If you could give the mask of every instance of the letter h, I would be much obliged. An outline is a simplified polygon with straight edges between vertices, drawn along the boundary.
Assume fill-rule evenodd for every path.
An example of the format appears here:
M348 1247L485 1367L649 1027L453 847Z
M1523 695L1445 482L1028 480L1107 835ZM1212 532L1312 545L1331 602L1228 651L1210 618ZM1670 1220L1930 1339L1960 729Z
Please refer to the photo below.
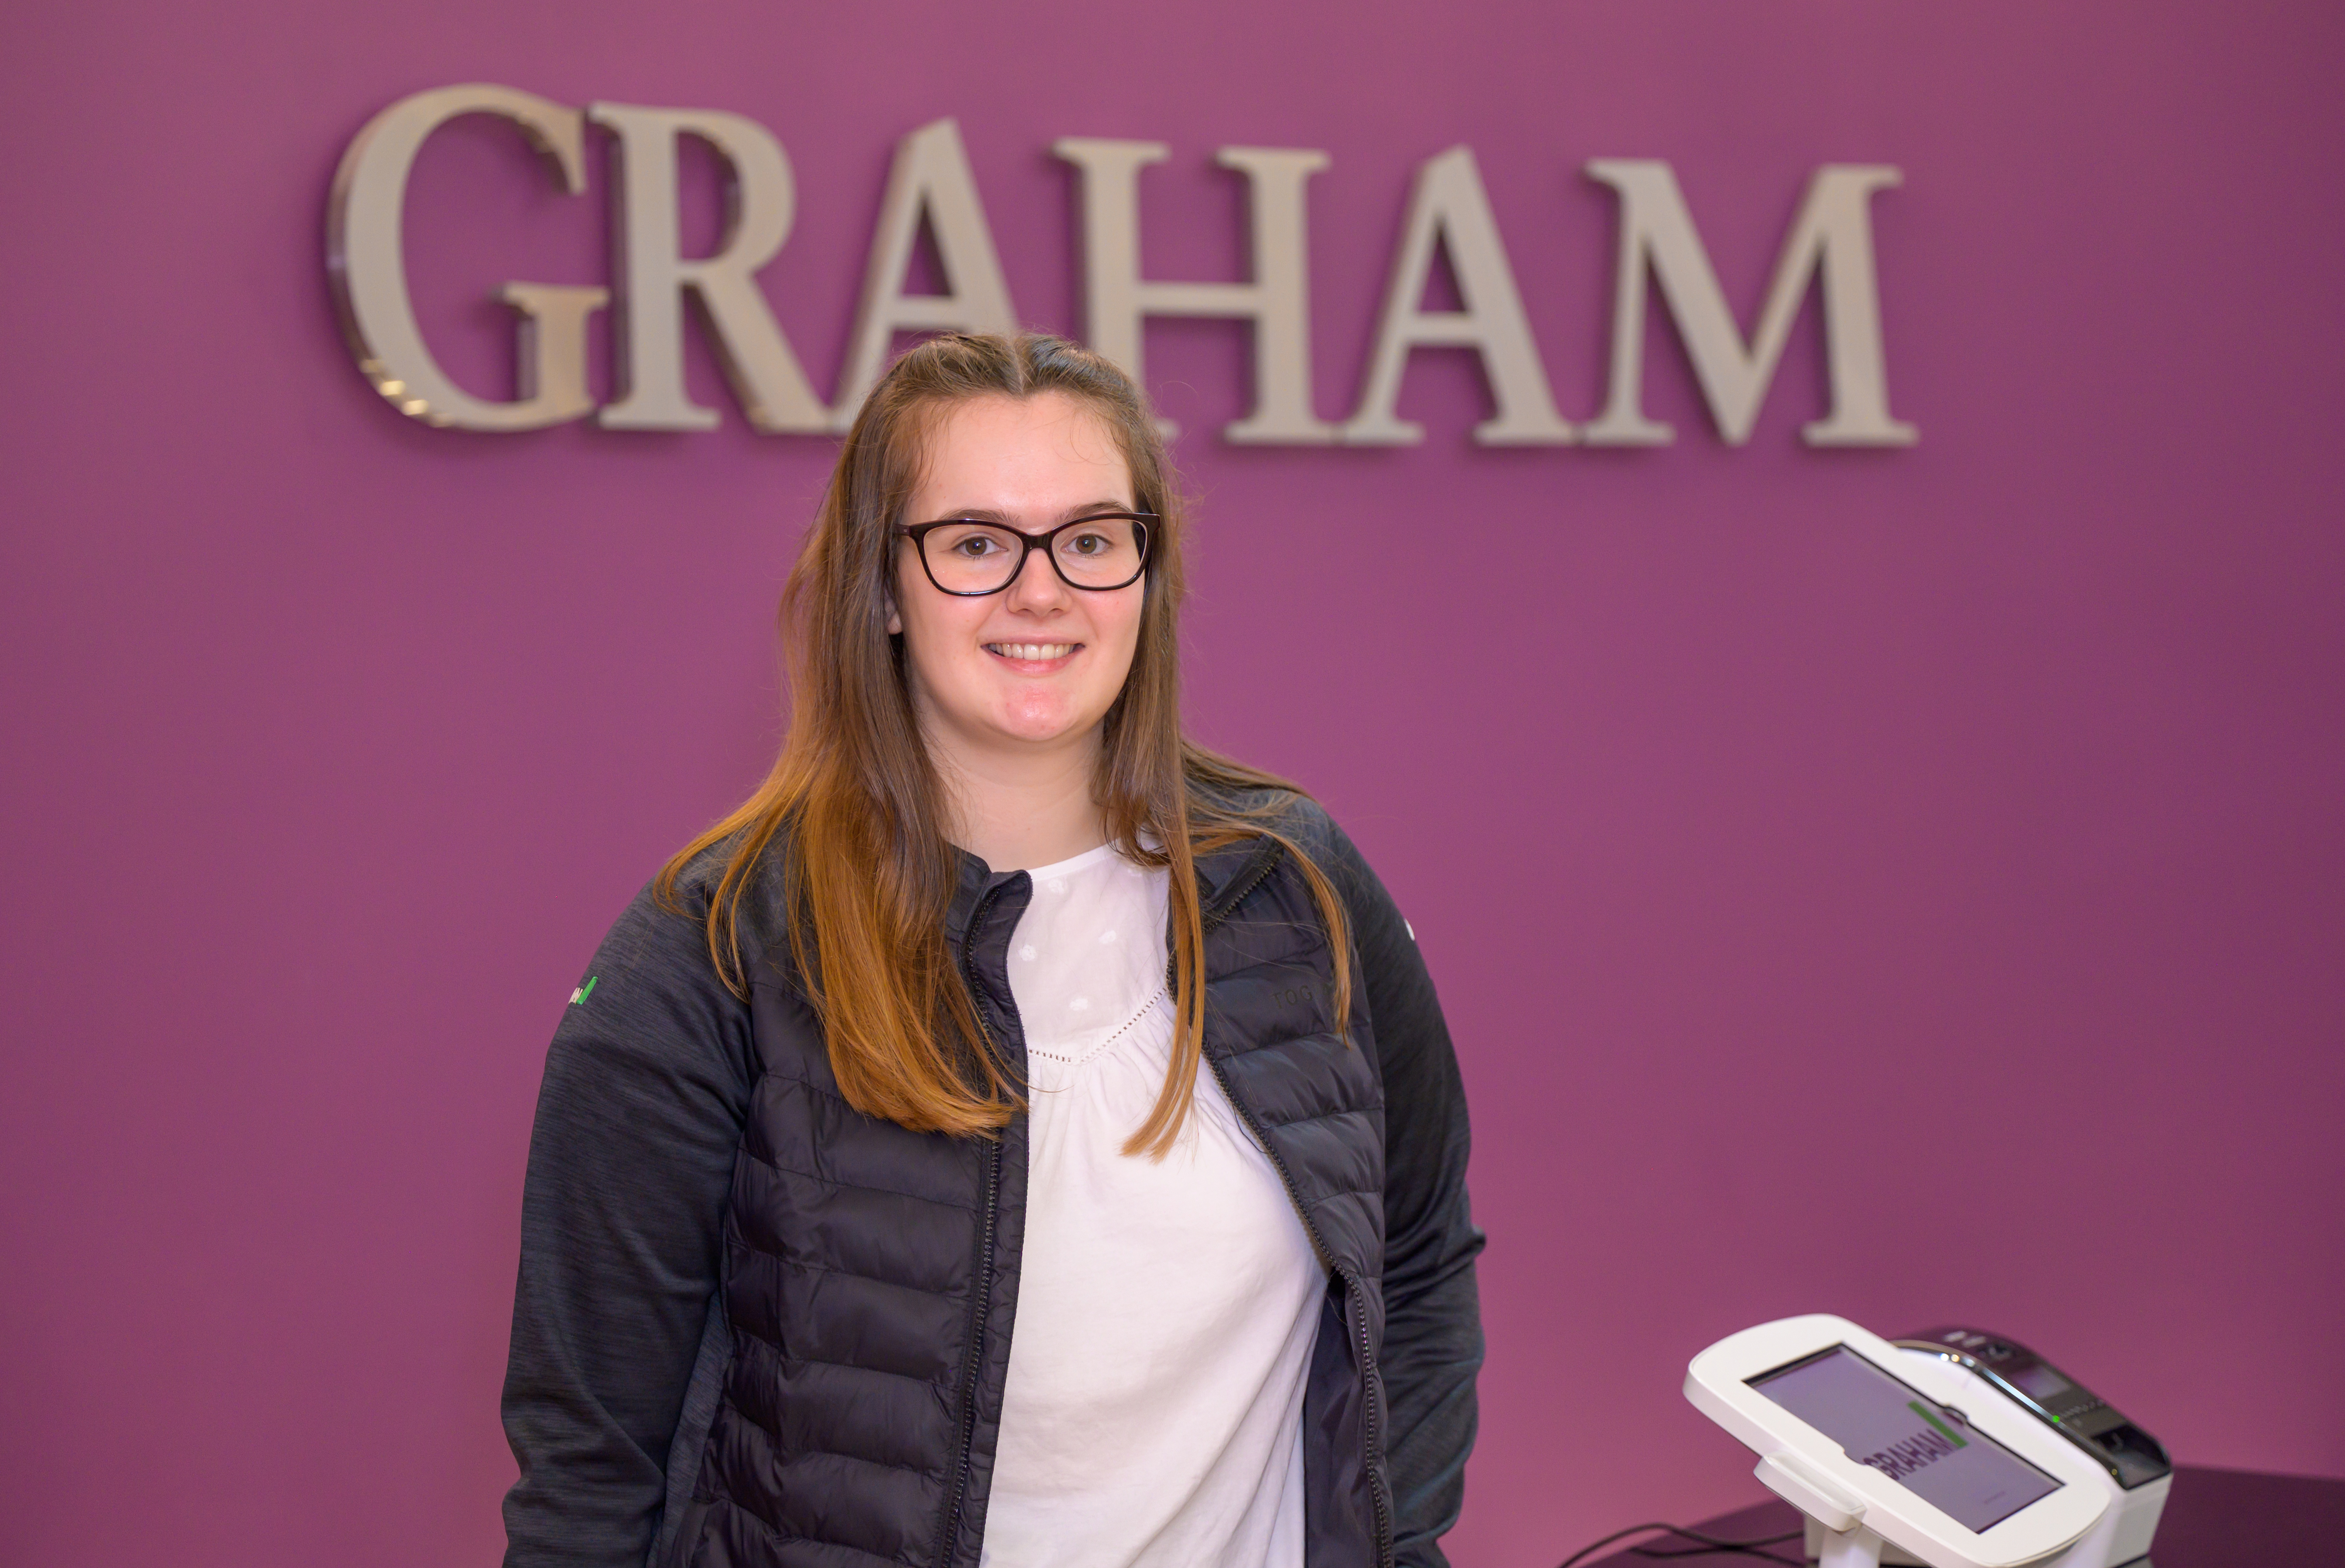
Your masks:
M1312 399L1304 194L1308 176L1328 166L1328 154L1315 150L1224 147L1216 156L1217 165L1242 172L1249 178L1253 281L1245 283L1147 282L1140 278L1138 171L1169 157L1163 143L1070 137L1053 142L1052 153L1081 169L1088 346L1142 380L1142 318L1149 316L1251 319L1254 327L1254 403L1250 417L1224 427L1223 439L1239 443L1317 444L1334 441L1336 429L1315 417Z

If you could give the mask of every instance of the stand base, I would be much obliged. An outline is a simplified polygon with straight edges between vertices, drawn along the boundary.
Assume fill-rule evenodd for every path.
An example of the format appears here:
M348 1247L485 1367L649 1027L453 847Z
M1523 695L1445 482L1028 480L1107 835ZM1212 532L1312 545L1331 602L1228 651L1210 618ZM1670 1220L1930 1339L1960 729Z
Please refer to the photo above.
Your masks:
M1848 1531L1823 1531L1817 1568L1880 1568L1883 1540L1878 1534L1860 1523Z
M2098 1528L2083 1542L2029 1568L2106 1568L2094 1560L2094 1538L2102 1533ZM1804 1518L1805 1534L1803 1555L1811 1562L1819 1563L1831 1533L1812 1516ZM1878 1568L1927 1568L1922 1560L1884 1541L1879 1549ZM2152 1568L2151 1559L2137 1548L2137 1554L2127 1557L2117 1568ZM2154 1529L2157 1517L2153 1512L2147 1521Z

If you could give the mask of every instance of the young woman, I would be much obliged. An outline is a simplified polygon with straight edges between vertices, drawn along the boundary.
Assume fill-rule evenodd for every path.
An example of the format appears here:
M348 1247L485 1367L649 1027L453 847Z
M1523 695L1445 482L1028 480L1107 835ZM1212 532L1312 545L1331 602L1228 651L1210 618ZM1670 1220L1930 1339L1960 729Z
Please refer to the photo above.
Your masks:
M782 757L753 799L682 853L613 927L552 1042L531 1150L504 1422L522 1472L505 1504L510 1565L1242 1565L1246 1568L1441 1563L1436 1538L1457 1516L1481 1349L1466 1188L1467 1122L1450 1042L1412 934L1350 842L1305 795L1183 740L1176 699L1183 521L1165 453L1140 392L1111 363L1060 339L947 337L909 351L868 397L783 598L794 703Z

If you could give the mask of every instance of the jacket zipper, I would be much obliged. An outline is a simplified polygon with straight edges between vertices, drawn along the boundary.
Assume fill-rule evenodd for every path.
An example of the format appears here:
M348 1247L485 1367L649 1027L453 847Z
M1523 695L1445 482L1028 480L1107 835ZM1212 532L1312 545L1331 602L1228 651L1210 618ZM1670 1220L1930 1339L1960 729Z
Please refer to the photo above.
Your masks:
M1226 1098L1246 1124L1275 1169L1320 1263L1344 1284L1347 1307L1355 1324L1365 1411L1366 1473L1376 1520L1376 1543L1379 1568L1391 1568L1394 1549L1390 1509L1380 1468L1382 1454L1381 1414L1376 1391L1380 1387L1365 1312L1357 1300L1361 1286L1350 1272L1333 1266L1328 1249L1300 1196L1291 1172L1249 1107L1233 1090L1221 1063L1209 1056L1205 1058Z
M980 1241L980 1268L972 1292L962 1385L959 1457L948 1502L939 1558L939 1568L949 1568L954 1559L968 1486L972 1470L977 1391L995 1256L995 1229L1000 1187L1001 1146L999 1137L988 1141L986 1188ZM973 960L974 938L998 890L989 891L974 908L962 943L962 966L982 1042L989 1050L993 1046L983 1017Z
M1366 1404L1365 1426L1366 1472L1374 1513L1378 1568L1391 1568L1394 1553L1392 1519L1380 1467L1382 1456L1381 1412L1376 1391L1379 1386L1365 1310L1359 1304L1360 1285L1352 1273L1334 1267L1331 1254L1302 1199L1292 1173L1249 1106L1234 1093L1220 1061L1205 1053L1205 1059L1225 1097L1247 1126L1276 1171L1321 1265L1344 1283L1347 1309L1355 1321L1362 1375L1362 1392ZM1284 851L1272 840L1258 865L1200 923L1205 932L1216 927L1272 873Z
M1266 839L1244 869L1241 879L1219 899L1214 908L1204 915L1201 922L1203 931L1210 931L1223 923L1239 904L1267 879L1284 855L1284 847L1275 840Z
M1380 1375L1376 1370L1358 1280L1345 1274L1346 1293L1356 1310L1355 1319L1363 1374L1365 1438L1369 1459L1365 1472L1376 1518L1376 1542L1379 1568L1391 1568L1394 1558L1393 1526L1385 1478L1382 1473L1383 1446Z

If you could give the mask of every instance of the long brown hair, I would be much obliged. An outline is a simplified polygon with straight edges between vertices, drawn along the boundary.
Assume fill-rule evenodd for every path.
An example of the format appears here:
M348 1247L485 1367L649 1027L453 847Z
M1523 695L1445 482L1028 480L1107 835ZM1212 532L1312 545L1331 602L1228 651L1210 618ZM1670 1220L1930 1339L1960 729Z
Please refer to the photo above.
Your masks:
M1203 1037L1203 927L1193 855L1247 838L1279 839L1305 879L1335 955L1334 1028L1345 1028L1351 986L1342 905L1327 877L1274 823L1276 804L1233 804L1233 794L1294 786L1189 742L1180 725L1177 613L1185 592L1183 504L1162 440L1142 392L1112 361L1054 336L940 336L909 350L871 391L844 440L830 483L782 595L779 616L791 696L787 735L769 777L745 804L686 845L662 871L658 892L670 901L686 863L716 845L724 867L706 918L711 956L728 986L746 995L738 930L742 900L777 835L787 836L781 892L793 956L826 1033L829 1060L843 1095L858 1109L914 1129L980 1134L1005 1124L1023 1102L988 1037L944 937L944 918L959 880L942 783L921 736L905 678L902 650L886 629L902 514L920 481L927 440L941 412L969 399L1061 392L1093 411L1119 441L1141 511L1155 513L1136 650L1124 687L1103 720L1093 794L1113 844L1133 864L1168 867L1177 1022L1172 1063L1156 1105L1124 1148L1160 1158L1174 1146L1193 1093Z

